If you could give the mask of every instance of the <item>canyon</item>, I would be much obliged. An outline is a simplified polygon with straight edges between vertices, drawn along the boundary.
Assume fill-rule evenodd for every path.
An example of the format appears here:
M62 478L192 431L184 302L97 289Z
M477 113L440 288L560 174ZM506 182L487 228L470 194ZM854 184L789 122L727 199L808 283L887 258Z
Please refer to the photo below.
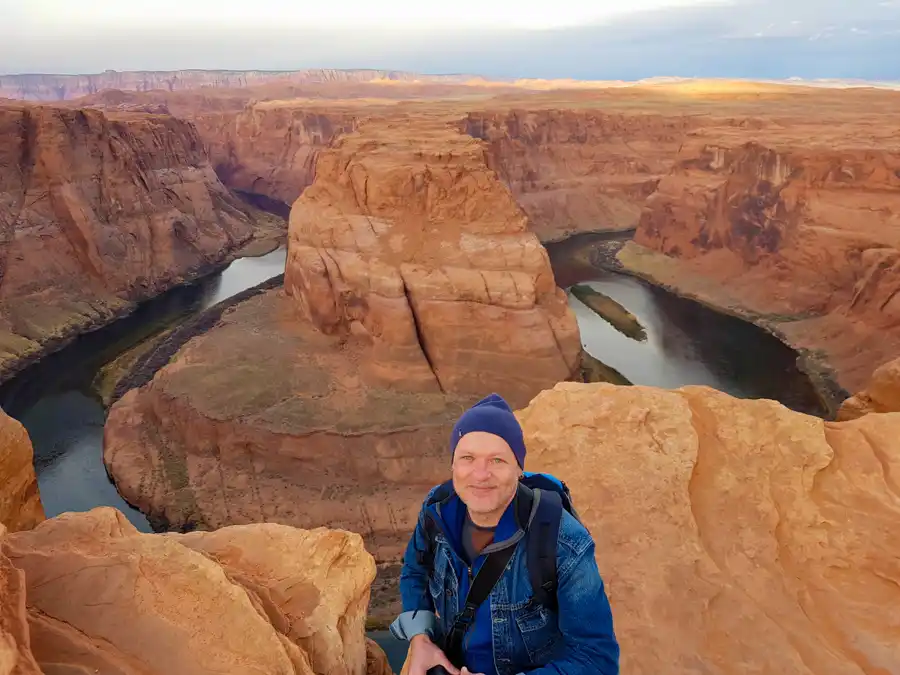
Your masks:
M268 290L230 309L212 329L186 343L146 385L130 391L112 406L104 432L104 462L124 497L165 528L211 527L264 520L309 527L325 524L361 532L379 562L395 562L414 523L423 492L443 478L447 460L447 438L454 419L489 387L521 406L543 388L578 375L581 351L575 319L553 277L545 251L509 191L485 165L482 143L460 133L444 118L389 119L367 122L319 156L316 180L292 206L284 287Z
M459 413L489 390L504 394L516 407L529 447L529 470L551 472L565 479L594 538L623 648L623 672L867 673L900 671L896 541L898 448L896 274L900 172L895 92L705 83L546 90L439 82L350 82L268 83L242 88L215 79L207 90L93 92L88 99L48 105L6 103L0 108L2 221L0 303L7 374L68 338L128 311L135 303L204 274L252 247L277 245L285 226L247 201L290 215L283 283L268 282L204 321L112 405L104 430L103 462L120 493L148 516L157 534L140 534L113 508L44 518L27 435L18 423L0 415L0 569L0 672L180 672L389 673L380 649L364 639L364 621L390 619L396 609L396 566L426 490L448 476L448 431ZM578 325L541 244L592 230L635 237L592 266L630 274L763 326L793 346L835 383L839 422L795 412L771 400L742 400L703 386L663 388L579 383L582 354Z
M10 103L0 106L0 206L0 379L4 379L80 333L109 322L134 309L136 303L209 272L226 263L244 247L266 238L271 248L284 233L283 221L244 204L218 180L193 125L168 115L105 113L97 110Z
M344 70L327 68L290 71L268 71L252 70L240 71L218 70L145 71L118 71L112 70L90 75L64 75L42 74L0 75L0 98L46 101L69 100L99 93L109 89L142 92L157 90L171 92L207 88L229 88L236 89L269 84L318 85L378 82L416 82L460 84L481 78L464 75L426 75L392 70Z

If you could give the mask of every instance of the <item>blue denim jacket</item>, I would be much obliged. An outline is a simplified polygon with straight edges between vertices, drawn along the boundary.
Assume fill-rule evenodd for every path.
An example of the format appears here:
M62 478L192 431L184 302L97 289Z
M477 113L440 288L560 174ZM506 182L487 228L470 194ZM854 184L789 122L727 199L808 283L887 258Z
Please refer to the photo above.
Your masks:
M471 575L462 552L460 539L465 506L455 494L436 504L424 505L404 556L400 584L403 612L391 627L395 635L408 640L418 633L429 633L437 642L447 634L464 602L470 580L488 552L513 544L516 549L505 572L477 613L464 641L468 665L472 662L468 649L487 651L489 667L492 646L493 668L481 667L485 675L515 675L526 672L536 675L614 675L619 673L619 646L614 632L611 609L595 559L595 545L590 533L570 514L564 510L559 532L557 551L558 587L558 611L553 611L531 603L532 589L527 568L523 524L518 522L514 500L501 519L495 534L495 540L475 562ZM424 519L427 508L439 524L433 565L429 570L421 565L416 552L425 548ZM474 665L485 665L484 654L480 654Z

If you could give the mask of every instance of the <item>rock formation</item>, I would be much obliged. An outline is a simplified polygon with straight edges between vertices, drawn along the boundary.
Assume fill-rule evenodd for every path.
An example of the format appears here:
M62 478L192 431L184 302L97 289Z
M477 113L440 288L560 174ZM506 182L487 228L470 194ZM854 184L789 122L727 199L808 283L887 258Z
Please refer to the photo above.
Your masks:
M528 215L534 231L545 241L559 239L580 232L595 230L621 230L637 226L644 201L671 167L686 132L698 125L690 117L643 114L612 114L594 110L514 110L498 112L470 112L461 124L466 133L489 142L489 165L498 171Z
M41 671L31 652L30 634L28 628L25 601L25 579L22 571L14 567L6 556L0 553L0 675L41 675ZM0 541L6 533L4 526L0 522Z
M0 530L4 526L13 532L32 528L45 518L33 464L33 449L26 430L19 422L0 411Z
M467 75L423 75L400 71L368 70L308 69L295 71L234 71L212 70L164 71L121 71L108 70L102 73L86 75L25 74L0 76L0 98L46 101L56 101L79 98L109 89L136 91L164 90L169 92L201 88L240 88L274 83L285 84L347 83L376 81L454 83L463 83L475 78Z
M844 401L838 414L838 420L847 420L856 419L870 413L900 412L900 359L896 359L877 368L873 374L869 383L864 390Z
M686 145L673 171L660 182L658 191L650 197L634 242L670 257L672 273L668 275L677 287L695 277L706 282L708 297L716 304L724 304L716 298L726 293L739 306L777 323L778 330L796 346L822 352L834 367L842 385L852 391L861 388L874 368L900 352L900 155L900 146L888 139L874 147L866 129L855 136L851 129L844 138L822 138L831 148L817 148L793 136L730 144L697 143ZM636 268L658 278L666 272L652 265L647 268Z
M369 121L359 133L343 137L319 159L316 182L295 203L291 213L285 287L316 326L326 334L349 334L373 341L372 367L387 382L405 380L422 389L475 395L499 386L509 398L523 402L545 383L568 379L575 371L580 350L577 325L561 290L556 286L546 252L529 228L526 216L484 161L483 144L449 130L445 119L410 120Z
M210 148L211 160L220 179L230 188L254 195L260 195L282 203L288 209L315 177L315 161L319 152L330 145L334 138L353 129L363 110L345 111L314 105L275 101L252 104L237 114L231 112L199 114L193 117L198 132Z
M44 673L96 672L120 675L244 673L299 675L361 675L367 672L367 660L378 663L377 650L363 638L365 610L376 567L357 534L321 529L307 532L280 525L262 524L184 535L150 535L137 533L120 512L103 506L86 513L68 513L46 521L34 530L0 537L0 582L13 592L3 596L0 629L0 659L9 658L11 646L18 648L19 668L2 672L29 673L29 649Z
M106 115L99 111L13 104L0 107L0 264L0 380L73 335L100 325L132 309L135 301L143 300L227 262L231 253L250 240L264 220L271 228L272 218L251 210L227 190L216 177L197 133L189 123L169 116L145 114Z
M900 672L900 539L895 535L900 516L900 444L900 414L870 415L855 421L837 423L795 413L772 401L737 399L705 387L693 386L671 391L639 386L563 383L538 395L520 415L529 449L528 470L551 472L569 484L576 507L595 540L597 562L607 586L622 652L622 672L634 675L665 673L851 674Z
M311 527L324 524L361 533L379 562L395 562L402 551L426 490L448 476L447 435L457 416L474 401L495 390L521 406L542 389L577 373L580 348L576 322L554 280L545 252L506 189L484 164L481 143L456 132L450 120L410 121L402 119L368 122L320 157L315 181L293 206L285 288L261 293L226 312L215 328L189 341L146 386L130 391L112 407L105 429L104 460L121 493L150 517L155 527L176 529L264 521Z

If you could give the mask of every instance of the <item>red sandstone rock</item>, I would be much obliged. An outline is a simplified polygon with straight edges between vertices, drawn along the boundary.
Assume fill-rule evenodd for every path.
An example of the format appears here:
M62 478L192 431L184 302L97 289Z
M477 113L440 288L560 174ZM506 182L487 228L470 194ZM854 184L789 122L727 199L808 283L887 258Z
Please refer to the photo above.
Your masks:
M27 620L25 600L25 578L22 571L14 567L6 556L0 553L0 675L40 675L41 671L31 652L31 640ZM6 534L4 526L0 523L0 541Z
M316 181L295 203L291 215L285 287L320 331L363 337L373 344L371 375L391 382L404 376L390 368L399 361L415 386L473 395L494 389L522 403L543 385L572 377L581 350L576 324L562 291L556 287L546 254L508 190L485 164L482 143L454 132L443 119L392 119L368 121L357 133L342 137L332 149L319 156Z
M120 492L161 527L210 526L263 521L311 527L325 524L361 533L378 562L395 563L401 555L426 491L447 476L449 431L460 412L493 390L520 406L542 389L574 375L580 351L577 324L553 278L546 254L508 190L484 164L481 143L455 131L452 118L409 122L401 118L368 123L320 156L316 180L294 205L285 289L268 292L236 305L213 329L187 343L146 386L128 393L112 406L105 429L104 461Z
M796 413L774 402L740 400L705 387L692 386L670 391L655 388L563 383L538 395L520 415L527 439L529 470L550 472L568 482L578 511L595 539L597 563L605 581L622 650L623 675L781 673L846 675L900 672L900 538L894 535L900 514L896 476L900 468L900 414L870 415L852 422L835 423Z
M140 535L117 510L102 507L86 513L69 513L46 521L33 530L0 538L0 589L6 579L13 595L0 597L0 665L9 655L4 646L19 645L19 664L26 664L28 638L22 621L27 603L31 650L44 673L102 673L112 675L201 675L219 673L306 675L363 675L378 653L364 642L363 627L366 602L375 568L358 535L324 530L306 532L283 526L259 525L186 535ZM18 623L8 624L7 617L17 607ZM10 624L16 642L3 641ZM37 669L0 672L31 673ZM3 565L7 558L16 568Z
M855 419L867 414L874 413L900 412L900 359L896 359L881 366L875 370L867 387L850 398L844 401L838 414L838 419L843 420Z
M209 146L211 160L220 179L231 188L268 197L290 206L315 177L315 164L318 153L329 145L338 135L353 130L362 111L355 113L304 106L277 101L250 105L239 113L212 113L193 116L199 134Z
M594 110L514 110L506 112L470 112L461 126L466 132L489 143L488 165L497 170L529 217L532 228L543 241L558 239L583 231L628 229L636 226L646 197L656 189L657 182L668 172L687 131L698 126L692 118L679 116L611 114Z
M283 84L353 83L377 80L406 81L422 81L438 83L462 83L472 78L466 75L423 75L398 71L368 70L309 69L283 72L259 71L190 70L186 71L120 71L108 70L103 73L88 75L62 75L42 74L0 75L0 97L30 100L55 101L82 97L110 89L144 92L159 90L171 92L197 88L240 88L274 83Z
M229 255L254 236L257 218L218 181L193 126L169 116L143 114L105 115L101 111L20 105L0 106L0 248L4 260L0 274L0 377L9 375L59 341L108 321L133 307L132 302L145 299L227 261Z
M32 528L45 518L33 465L33 449L26 430L19 422L0 411L0 530L4 526L13 532Z
M900 156L900 147L859 147L864 141L852 137L834 141L831 149L804 146L795 138L775 138L770 143L750 142L732 145L702 143L686 147L677 165L650 198L634 242L685 262L674 277L695 275L708 281L710 297L724 290L744 308L765 315L774 315L781 331L797 346L823 351L846 389L859 390L874 368L900 352Z

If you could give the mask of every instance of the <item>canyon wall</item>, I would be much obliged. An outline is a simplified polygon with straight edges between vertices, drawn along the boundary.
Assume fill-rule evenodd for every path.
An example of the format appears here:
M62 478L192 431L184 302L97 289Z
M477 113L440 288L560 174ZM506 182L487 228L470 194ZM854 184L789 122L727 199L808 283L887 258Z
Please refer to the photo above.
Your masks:
M488 163L507 184L528 216L533 229L543 241L560 239L579 232L595 230L627 230L637 225L644 201L671 167L686 133L699 123L689 116L609 113L589 109L513 110L469 112L461 123L461 130L488 143Z
M139 114L105 114L96 110L12 104L0 107L0 237L0 378L6 377L71 336L107 322L133 308L133 304L213 269L262 230L278 231L277 219L245 206L217 179L200 138L191 123L165 115Z
M4 527L11 531L28 530L44 520L45 516L41 502L33 461L33 449L26 430L19 422L0 411L0 530Z
M364 111L345 111L278 101L250 105L238 113L199 114L191 118L209 149L211 161L220 179L230 188L254 195L258 195L282 203L286 216L290 206L314 180L316 156L339 135L354 130Z
M900 672L900 538L894 535L900 514L897 474L900 468L900 414L873 414L851 422L835 423L796 413L772 401L737 399L703 386L668 389L563 383L539 394L519 415L525 431L529 471L549 471L567 482L580 516L595 539L597 564L605 582L622 651L621 672L628 675L685 674L738 675L743 673L856 675Z
M723 290L742 308L770 319L792 344L821 353L834 367L841 384L850 391L860 389L877 366L900 353L900 168L900 147L862 147L851 140L835 141L830 149L797 143L796 138L727 143L702 142L685 146L674 169L660 182L658 191L649 198L634 242L673 259L672 278L688 280L693 276L706 281L711 298Z
M46 101L68 100L94 94L107 89L131 90L140 92L153 90L176 91L201 88L241 88L275 83L284 84L347 83L381 81L406 82L463 83L476 77L467 75L422 75L414 73L386 70L307 69L294 71L237 71L215 70L147 71L120 71L108 70L102 73L81 75L32 74L0 75L0 98Z
M138 533L119 511L102 506L85 513L67 513L46 521L30 532L0 535L0 588L6 591L0 597L0 661L5 673L102 673L110 675L211 675L222 672L297 675L364 675L370 660L384 674L384 653L364 636L365 613L375 566L357 534L321 529L306 531L269 523L183 535L151 535Z

